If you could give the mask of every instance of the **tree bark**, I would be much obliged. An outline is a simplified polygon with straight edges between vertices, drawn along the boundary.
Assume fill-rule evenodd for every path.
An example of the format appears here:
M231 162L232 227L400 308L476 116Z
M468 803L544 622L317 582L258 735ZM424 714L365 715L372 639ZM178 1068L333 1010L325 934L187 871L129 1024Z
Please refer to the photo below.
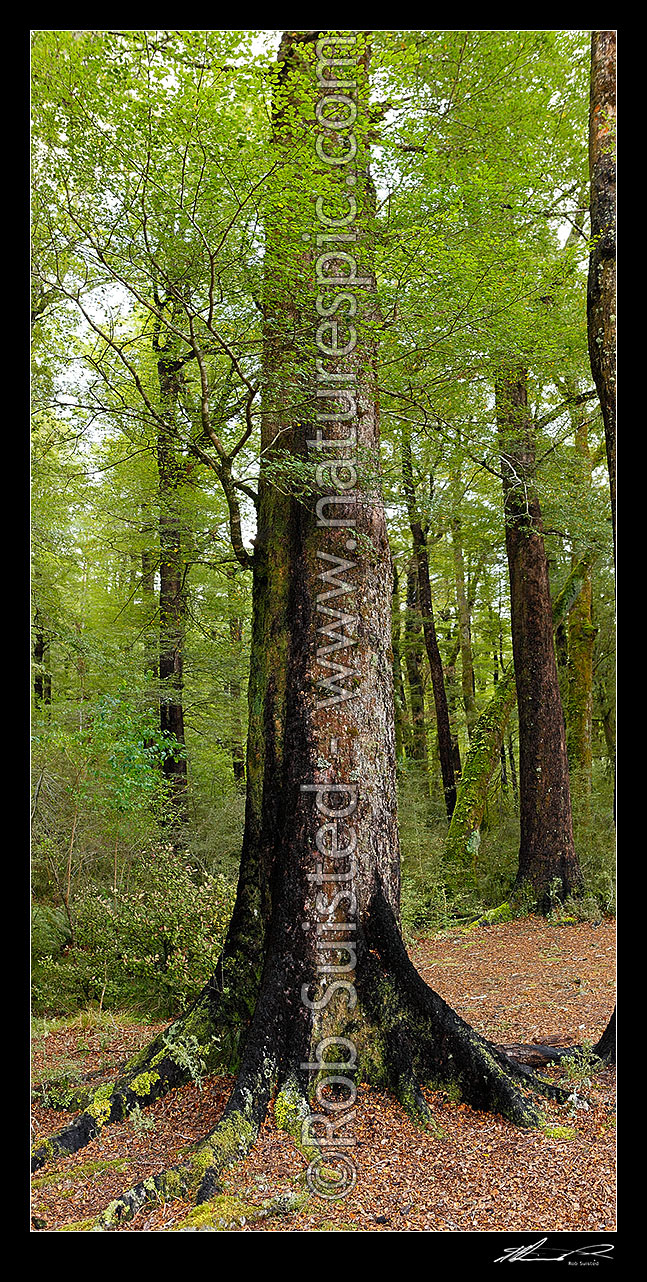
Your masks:
M585 797L590 797L592 785L592 723L593 701L593 654L597 630L592 621L592 591L591 574L589 570L581 593L571 613L569 623L567 752L571 769L579 787Z
M562 899L580 889L582 880L574 844L564 719L560 697L553 634L553 616L540 506L535 483L535 447L533 429L527 407L527 371L518 366L501 371L496 381L496 404L503 483L506 544L510 578L512 642L519 717L519 776L521 837L517 885L530 887L540 912L549 913L554 896Z
M33 659L34 663L34 694L37 707L47 709L51 703L52 685L51 673L49 666L50 644L48 635L39 610L36 608L34 622Z
M616 83L616 35L613 30L592 31L589 127L590 226L592 242L589 264L587 299L588 342L591 367L603 414L609 479L614 547L615 554L616 524L616 238L615 220L616 171L615 150Z
M405 664L409 689L409 696L411 711L411 760L427 765L427 742L426 738L424 685L421 667L422 658L421 627L419 605L418 572L416 560L412 558L407 569L407 589L405 619Z
M465 574L460 516L456 514L452 519L451 528L459 627L461 662L461 685L468 735L470 739L478 718L478 713L475 695L475 682L471 635L471 618L465 583Z
M401 642L401 617L398 568L394 563L393 569L392 614L392 648L393 658L392 662L394 689L394 704L396 747L396 756L398 760L411 756L412 750L411 734L402 669Z
M403 480L418 576L418 591L425 643L432 681L437 728L438 746L446 811L450 821L456 802L456 786L454 768L454 752L442 661L438 643L433 610L426 533L417 508L409 431L404 429L402 445Z
M456 673L456 662L460 652L460 639L458 635L458 624L452 629L451 615L448 619L447 641L450 648L443 666L449 718L455 779L460 777L462 767L460 751L458 715L458 685Z
M239 611L239 603L237 599L237 572L235 566L227 566L228 620L230 640L230 663L234 673L226 682L230 705L230 737L232 764L234 779L237 784L243 783L245 778L245 755L243 739L241 704L241 681L238 673L243 635L243 621Z
M480 844L480 833L492 775L500 757L506 725L515 701L516 694L514 670L510 668L497 683L494 696L476 723L458 789L457 800L444 848L444 859L452 866L468 865L470 861L474 861Z
M181 492L186 473L185 464L177 456L173 440L173 418L180 385L180 363L171 357L163 356L158 361L160 399L168 424L159 428L157 438L157 459L159 482L159 530L160 552L159 633L160 726L163 734L168 736L170 745L163 761L163 771L170 785L175 817L182 823L186 818L187 765L185 741L183 702L183 675L187 573L185 517Z
M499 753L504 768L504 735L516 697L516 679L512 665L505 671L495 649L494 655L495 669L494 695L478 719L457 792L457 802L445 844L445 858L455 863L467 864L480 844L480 832L492 777ZM579 597L590 571L592 557L590 553L574 566L553 605L553 624L555 631L564 626ZM517 790L515 765L511 736L507 737L513 789L515 798ZM497 665L501 663L502 677L498 674Z

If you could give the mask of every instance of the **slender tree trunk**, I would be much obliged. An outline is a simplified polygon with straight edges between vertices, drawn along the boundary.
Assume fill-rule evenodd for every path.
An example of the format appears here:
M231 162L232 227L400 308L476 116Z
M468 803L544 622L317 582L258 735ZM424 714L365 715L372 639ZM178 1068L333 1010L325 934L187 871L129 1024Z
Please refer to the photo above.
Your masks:
M451 621L448 630L448 641L451 647L447 656L447 661L443 664L450 728L455 778L461 775L461 760L459 738L457 681L456 670L456 661L460 652L460 640L452 630Z
M504 738L502 734L499 756L500 760L501 793L502 799L508 794L507 764ZM494 685L498 683L499 678L498 661L498 657L495 651L495 656Z
M453 744L442 661L435 628L426 542L418 544L417 555L419 574L420 598L425 642L431 675L437 726L438 746L446 810L450 821L456 801L455 758L459 759L458 744Z
M419 606L418 572L416 560L412 557L407 572L407 592L405 618L405 664L409 689L409 698L411 710L411 760L424 764L426 769L427 759L427 745L425 721L425 708L424 685L421 666L422 654L421 624Z
M573 780L583 801L587 804L592 787L593 657L597 632L592 615L592 575L593 557L590 552L582 558L572 555L572 569L567 582L577 573L581 580L577 596L569 612L566 651L566 721L568 758ZM569 412L573 429L578 468L577 484L579 492L585 497L592 494L592 473L593 467L588 438L588 417L586 407L577 403L577 387L568 379L563 382L563 390L571 399ZM557 633L566 631L566 624L561 624Z
M592 590L590 570L583 589L571 613L569 621L569 642L567 748L571 768L585 796L590 796L592 784L592 724L593 702L593 653L597 631L592 621Z
M417 509L411 451L410 435L408 429L403 433L402 450L403 479L418 576L418 591L425 643L432 681L437 727L438 745L446 810L450 821L456 801L456 786L454 768L454 753L442 661L438 644L432 601L426 534Z
M34 694L37 707L47 709L51 703L52 690L51 675L49 668L50 645L48 636L38 608L35 612L34 627L33 655L34 667Z
M615 199L616 177L615 146L616 87L616 35L613 30L592 31L589 127L590 206L592 247L589 262L587 301L588 341L591 368L599 398L604 422L615 553L616 497L616 261Z
M519 791L516 765L512 735L508 733L507 740L507 747L514 803L517 807L519 803Z
M597 679L596 684L596 690L606 750L607 757L615 782L616 744L616 731L615 704L604 681Z
M143 638L144 660L144 671L148 679L155 682L154 704L156 717L160 717L159 687L157 682L159 661L159 631L155 632L153 624L158 615L158 603L155 587L155 573L160 557L149 547L145 547L141 554L141 586L144 610ZM152 531L150 524L146 523L144 527L144 535L149 538ZM154 741L150 739L144 743L147 748L152 748Z
M514 671L510 668L497 683L494 695L476 723L458 789L457 800L444 848L444 858L452 866L472 866L480 845L480 834L492 775L501 752L505 730L515 699L516 692Z
M489 617L493 667L492 671L494 691L495 695L500 674L499 667L499 652L497 646L497 642L500 631L500 619L498 624L499 633L495 632L493 614L491 605L488 605L488 613ZM507 768L504 734L502 733L499 753L501 781L501 798L502 802L508 791ZM501 673L505 670L501 666Z
M463 701L466 717L468 737L470 739L478 717L475 693L475 682L471 635L471 625L470 612L465 583L465 573L462 543L462 533L460 517L456 513L451 522L452 543L459 627L461 662L461 682Z
M494 691L492 699L479 717L466 759L457 794L457 802L445 844L445 857L455 863L469 864L480 844L480 831L486 809L487 799L498 753L501 761L502 779L505 768L504 735L516 697L516 680L513 667L504 670L501 645L498 653L494 649ZM552 607L553 625L555 630L564 625L587 581L592 558L589 552L571 571ZM511 734L507 739L513 795L517 800L517 782ZM503 674L499 679L498 666Z
M535 444L527 403L527 372L519 366L501 372L496 383L496 401L503 483L506 542L510 578L512 639L519 717L519 751L521 838L517 885L529 884L541 911L548 912L554 895L562 898L580 889L581 875L574 845L564 719L560 697L553 634L553 615L540 507L535 482Z
M394 563L393 568L392 616L392 638L395 724L396 742L396 755L398 760L411 756L412 751L411 730L409 722L402 668L401 647L401 617L398 568Z
M153 546L154 525L148 510L148 504L142 504L142 532L144 543L141 554L141 588L143 607L143 626L144 670L151 678L158 679L159 651L159 629L156 625L159 611L159 604L156 591L155 576L159 566L159 549Z
M158 369L161 403L168 421L168 426L159 428L157 439L157 458L159 482L159 538L160 544L159 643L160 721L161 732L169 737L171 745L163 760L163 771L170 784L175 816L181 822L186 819L187 763L186 757L183 702L183 675L187 573L185 516L181 493L186 465L177 457L172 431L180 378L178 362L168 357L161 357L158 362Z
M227 690L230 701L230 737L233 773L236 783L242 783L245 778L245 757L243 740L241 702L241 681L238 672L240 662L243 637L243 620L239 610L239 603L237 596L238 571L233 565L227 567L228 607L228 618L230 641L230 661L234 674L227 680Z

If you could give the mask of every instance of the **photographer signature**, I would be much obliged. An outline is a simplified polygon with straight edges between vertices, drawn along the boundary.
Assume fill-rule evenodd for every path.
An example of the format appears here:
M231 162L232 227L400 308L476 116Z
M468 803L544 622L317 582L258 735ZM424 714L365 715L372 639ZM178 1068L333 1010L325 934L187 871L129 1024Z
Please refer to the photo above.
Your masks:
M502 1256L495 1259L494 1263L513 1261L551 1261L556 1262L563 1261L570 1257L579 1256L603 1258L609 1259L613 1252L613 1245L601 1243L585 1246L571 1250L565 1250L559 1246L544 1246L548 1239L544 1237L535 1243L515 1248L506 1248Z

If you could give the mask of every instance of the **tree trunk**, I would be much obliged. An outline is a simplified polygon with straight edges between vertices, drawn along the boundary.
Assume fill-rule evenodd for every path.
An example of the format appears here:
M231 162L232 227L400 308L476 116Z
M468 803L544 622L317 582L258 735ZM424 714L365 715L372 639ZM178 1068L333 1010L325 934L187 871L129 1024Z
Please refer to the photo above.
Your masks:
M475 683L471 635L471 619L465 584L465 575L460 517L456 514L452 520L451 528L459 627L461 662L461 681L463 701L466 717L468 738L471 738L478 716L475 694Z
M616 501L616 261L615 199L616 179L615 144L616 86L616 35L613 30L592 31L589 127L590 224L592 245L589 262L587 299L588 343L591 368L602 410L609 476L614 548L615 553Z
M169 736L170 745L163 762L163 771L170 785L175 817L182 823L186 818L187 763L186 759L183 702L183 672L186 596L185 580L187 571L185 518L181 493L186 467L177 456L172 437L173 416L179 388L179 362L163 356L158 362L158 370L161 404L169 421L167 427L160 427L157 438L157 458L159 482L159 538L160 542L159 643L160 723L162 733Z
M495 673L494 694L478 720L466 759L457 794L457 802L445 844L445 858L453 863L467 865L480 845L480 830L485 812L489 788L499 752L504 770L504 735L516 697L516 681L513 666L504 671L501 659L494 651ZM588 554L574 566L553 605L553 625L556 631L564 625L582 590L592 563L592 553ZM511 735L507 737L513 792L516 801L517 786L514 756ZM497 670L497 658L502 670L501 679Z
M540 506L535 484L535 448L533 430L527 407L527 372L519 366L501 372L496 383L496 402L503 484L506 542L510 579L512 639L519 719L519 772L521 839L517 884L530 886L540 911L548 913L555 897L562 899L580 889L582 879L574 846L565 728L559 689L553 634L553 616Z
M228 619L230 639L230 662L234 674L228 679L226 686L230 704L230 738L233 774L237 785L245 781L245 756L243 740L241 702L241 680L238 674L243 636L243 621L239 611L239 602L237 598L237 586L238 578L236 566L227 566L228 612Z
M497 682L494 696L476 723L458 789L457 800L444 848L444 858L450 866L466 866L475 859L480 843L480 835L492 774L500 757L506 725L516 697L514 669L510 668Z
M417 509L411 450L410 434L408 428L403 432L402 449L403 480L418 576L418 591L425 643L432 681L437 726L438 746L447 816L451 819L456 800L456 787L454 769L454 754L443 668L436 632L432 600L427 544L427 536Z
M405 618L405 664L407 675L411 713L411 760L424 764L426 771L427 759L427 747L425 723L425 709L424 686L421 668L422 655L421 632L421 624L419 608L418 575L416 560L412 557L407 572L407 592Z
M411 756L412 744L402 669L401 650L401 618L398 569L394 563L393 568L392 612L392 638L394 697L395 732L396 738L396 758L400 761L406 756Z
M585 797L590 797L592 785L592 723L593 701L593 653L597 631L592 621L592 589L590 569L581 593L571 613L569 623L568 697L567 748L570 766L579 789Z
M462 769L459 738L457 681L456 672L456 661L460 652L460 640L452 630L450 621L447 637L450 647L447 659L443 666L445 681L452 748L452 755L455 777L460 776Z
M40 709L50 710L52 692L51 675L49 668L49 660L50 648L49 639L38 608L35 612L34 627L33 656L34 666L34 693L36 706Z
M156 572L159 568L159 552L155 530L155 524L150 513L148 502L141 504L141 528L143 544L141 554L141 591L143 604L141 634L143 638L144 662L144 671L151 678L157 680L158 676L159 650L159 630L158 623L159 603L156 591L155 578Z
M596 682L596 690L608 762L614 777L614 792L615 790L616 754L616 731L615 702L605 682L599 678Z

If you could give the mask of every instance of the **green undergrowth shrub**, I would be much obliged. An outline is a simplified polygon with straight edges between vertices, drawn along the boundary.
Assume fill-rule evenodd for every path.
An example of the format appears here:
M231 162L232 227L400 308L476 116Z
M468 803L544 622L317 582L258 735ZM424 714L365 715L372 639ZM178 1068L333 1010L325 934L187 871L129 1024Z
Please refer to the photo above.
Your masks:
M235 883L237 878L243 843L245 808L245 791L243 786L236 791L229 791L220 796L215 803L203 806L197 798L191 828L191 855L210 875L219 875Z
M425 770L414 763L400 763L398 775L398 813L401 859L401 909L404 928L410 934L430 928L433 924L446 919L449 912L447 901L442 855L447 829L447 823L442 801L430 796Z
M615 890L616 878L615 855L615 825L613 815L613 780L603 773L601 766L597 761L594 765L593 790L590 798L583 797L577 786L572 786L572 797L575 844L584 881L584 892L578 908L574 907L576 913L586 911L587 916L614 915L616 903Z
M71 936L70 926L66 915L63 909L50 904L33 902L31 910L31 946L32 962L36 963L46 956L57 955L70 940Z
M198 871L194 863L169 848L153 852L128 889L114 893L95 887L87 887L74 905L74 943L38 955L33 969L34 1013L70 1013L95 1001L104 1008L137 1010L152 1017L165 1017L186 1008L195 999L211 972L219 954L233 905L234 886L221 876Z
M448 825L442 798L428 796L423 776L408 766L399 774L399 821L402 868L402 918L405 931L409 936L423 931L440 930L472 920L507 900L518 862L519 838L519 821L511 803L494 802L489 808L475 855L459 865L448 862L444 854Z

